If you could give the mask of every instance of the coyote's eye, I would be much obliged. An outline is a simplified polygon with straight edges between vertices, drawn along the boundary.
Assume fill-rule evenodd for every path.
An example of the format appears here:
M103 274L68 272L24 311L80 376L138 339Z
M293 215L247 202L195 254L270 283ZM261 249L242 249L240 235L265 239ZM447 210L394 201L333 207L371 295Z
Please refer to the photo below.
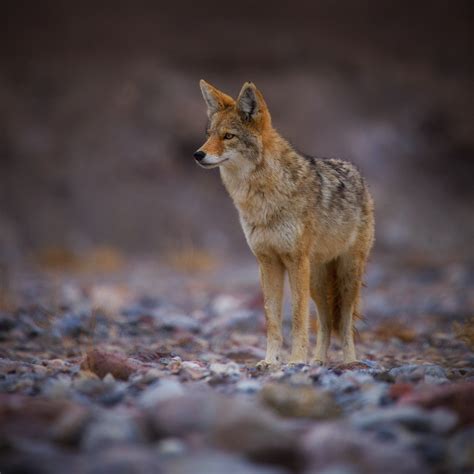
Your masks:
M229 140L235 137L235 135L230 133L226 133L223 138L226 140Z

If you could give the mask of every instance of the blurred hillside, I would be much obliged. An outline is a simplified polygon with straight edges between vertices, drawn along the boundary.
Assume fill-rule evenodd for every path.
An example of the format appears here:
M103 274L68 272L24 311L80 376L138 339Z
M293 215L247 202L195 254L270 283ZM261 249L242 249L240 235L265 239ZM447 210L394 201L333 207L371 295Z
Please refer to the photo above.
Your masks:
M46 2L12 1L2 7L0 57L0 259L51 246L70 248L107 245L135 253L164 250L177 245L192 245L230 254L248 252L231 201L225 194L217 171L207 172L195 166L191 153L204 141L205 111L197 81L202 77L235 96L245 80L253 80L266 96L276 127L301 150L314 155L349 159L361 167L375 196L378 220L377 247L380 251L418 253L449 257L473 257L474 155L472 69L472 1L397 2L385 1L249 2L227 5L217 1L191 2Z

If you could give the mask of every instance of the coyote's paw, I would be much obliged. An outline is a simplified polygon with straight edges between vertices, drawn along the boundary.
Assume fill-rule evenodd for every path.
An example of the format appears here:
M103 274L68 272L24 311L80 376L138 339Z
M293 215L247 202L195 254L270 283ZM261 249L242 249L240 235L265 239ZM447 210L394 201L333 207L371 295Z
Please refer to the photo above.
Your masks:
M315 366L324 366L325 364L325 362L319 359L312 359L310 363L310 365Z
M261 371L277 368L280 366L280 362L275 360L265 360L267 359L259 361L256 365L256 368Z

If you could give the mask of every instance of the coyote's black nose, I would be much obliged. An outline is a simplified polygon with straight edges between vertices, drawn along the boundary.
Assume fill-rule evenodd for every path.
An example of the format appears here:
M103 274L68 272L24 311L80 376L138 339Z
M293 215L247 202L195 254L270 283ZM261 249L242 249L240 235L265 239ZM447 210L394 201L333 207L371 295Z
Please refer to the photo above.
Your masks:
M195 159L199 162L206 156L206 153L202 151L196 151L193 155Z

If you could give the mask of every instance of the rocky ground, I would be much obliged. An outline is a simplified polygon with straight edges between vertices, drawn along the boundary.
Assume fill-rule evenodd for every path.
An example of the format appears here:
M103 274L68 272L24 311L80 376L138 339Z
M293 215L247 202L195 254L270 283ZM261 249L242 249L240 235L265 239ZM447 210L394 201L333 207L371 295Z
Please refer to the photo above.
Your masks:
M331 346L331 362L328 367L288 366L261 372L254 367L264 356L265 328L255 263L233 262L205 272L175 262L171 265L134 261L109 274L88 269L53 271L38 268L11 272L0 318L0 473L86 473L267 474L300 473L351 474L472 472L474 465L474 365L473 345L474 267L466 263L396 262L375 258L368 271L365 295L365 320L358 325L358 364L343 367L337 339ZM290 323L287 317L284 330L288 341Z

